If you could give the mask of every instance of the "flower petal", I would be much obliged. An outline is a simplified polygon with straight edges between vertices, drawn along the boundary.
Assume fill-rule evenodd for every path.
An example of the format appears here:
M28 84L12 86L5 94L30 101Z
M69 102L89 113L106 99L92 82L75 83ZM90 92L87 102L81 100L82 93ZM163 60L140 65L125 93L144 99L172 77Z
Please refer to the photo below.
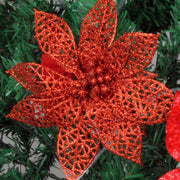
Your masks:
M66 22L61 18L53 14L46 13L41 11L37 11L35 8L35 28L36 36L35 36L38 42L39 46L44 53L49 55L54 59L69 72L73 72L73 69L77 69L79 65L78 63L77 56L76 43L75 45L74 37L70 28Z
M87 69L91 68L94 64L102 59L106 60L103 56L102 51L107 47L109 47L114 39L116 31L117 21L116 3L112 0L99 0L96 4L86 16L82 24L81 29L79 47L79 51L80 61L82 65L83 69L87 70Z
M60 162L63 168L65 174L68 180L74 180L82 174L92 162L98 152L99 146L98 136L95 129L92 126L86 125L82 120L80 116L78 120L78 117L75 122L70 125L72 126L63 126L60 130L59 135L58 133L57 151L59 159Z
M53 108L58 106L62 106L67 102L66 98L63 94L59 93L57 91L55 92L47 93L29 96L25 99L17 103L13 108L10 114L7 115L7 117L11 118L24 123L27 124L39 127L45 127L58 126L62 125L62 124L64 120L63 116L59 111L59 116L57 117L55 112ZM60 110L63 111L63 110L64 109Z
M35 63L19 63L10 70L6 72L9 73L24 87L30 91L34 93L40 93L46 91L50 91L55 89L59 89L60 90L64 93L66 94L68 90L68 89L72 88L73 82L71 79L59 74L54 71L50 69Z
M151 34L136 32L134 33L126 33L122 35L119 39L115 41L111 48L110 55L111 59L115 59L116 61L116 67L119 71L118 73L123 77L129 77L133 75L138 73L140 71L144 70L144 68L148 66L152 60L153 57L155 53L157 45L157 41L160 34L154 35L156 34Z
M136 162L137 163L141 164L141 160L142 140L142 135L143 135L142 131L140 127L137 123L133 123L128 121L127 122L123 122L120 116L116 116L109 108L105 107L104 106L104 110L99 113L95 116L96 127L97 127L101 142L102 142L105 147L114 153L121 156L125 158Z
M126 79L122 80L119 84L117 88L117 92L109 103L113 106L115 112L120 114L124 117L122 118L128 121L132 121L138 123L149 124L149 125L157 123L160 123L166 120L169 115L172 105L174 97L173 93L167 88L166 89L165 85L155 80L144 77L137 77L139 78ZM119 91L118 93L118 89L119 87Z
M76 100L76 96L73 93L69 95L63 94L61 90L55 89L57 90L51 91L47 91L47 92L29 96L25 99L16 104L13 108L11 112L7 117L9 117L16 120L24 123L27 124L40 127L61 126L67 126L75 122L77 118L81 115L85 118L90 120L90 116L87 117L87 115L83 114L84 108L87 105L85 101L81 101L78 97Z
M180 168L176 169L175 169L167 173L157 180L179 180L180 176Z
M167 121L166 130L166 146L168 151L173 158L180 162L180 91L178 91L177 93L176 91L175 99L173 107L171 111L171 113ZM180 178L180 173L179 176Z

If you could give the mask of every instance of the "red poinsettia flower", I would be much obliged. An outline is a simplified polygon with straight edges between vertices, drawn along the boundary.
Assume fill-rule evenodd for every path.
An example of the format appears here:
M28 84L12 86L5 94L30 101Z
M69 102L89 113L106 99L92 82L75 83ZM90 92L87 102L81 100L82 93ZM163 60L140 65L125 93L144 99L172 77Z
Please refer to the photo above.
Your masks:
M99 0L87 15L82 23L80 39L77 47L71 30L64 20L55 15L35 10L36 38L43 53L41 65L34 63L19 63L8 72L27 89L33 93L13 107L12 112L7 116L24 123L40 127L48 127L52 126L61 127L58 135L57 150L59 160L68 179L74 179L81 175L84 171L92 162L99 149L99 139L104 146L111 151L130 160L141 163L142 136L144 133L144 124L149 125L165 121L168 115L174 97L170 90L158 81L154 80L155 74L149 73L144 71L151 61L155 52L159 35L149 34L137 32L135 33L126 33L114 42L117 23L117 18L116 5L114 0Z
M176 91L174 103L169 117L167 121L166 130L166 146L169 153L173 158L180 162L180 91L178 91L177 93ZM180 179L180 168L176 169L175 169L167 173L158 180L176 180Z

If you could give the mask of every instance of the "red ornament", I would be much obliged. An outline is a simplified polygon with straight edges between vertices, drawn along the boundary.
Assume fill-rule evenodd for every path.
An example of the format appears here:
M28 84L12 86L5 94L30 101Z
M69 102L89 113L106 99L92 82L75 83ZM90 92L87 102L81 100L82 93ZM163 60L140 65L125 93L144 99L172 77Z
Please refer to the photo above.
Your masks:
M44 54L42 58L42 64L30 63L20 63L8 71L19 83L34 94L23 100L13 107L12 111L8 116L21 122L40 127L45 127L56 126L60 128L57 145L57 149L59 160L68 179L75 179L81 175L84 171L92 162L99 149L99 139L105 147L114 153L141 164L142 135L145 124L149 125L164 122L168 116L174 97L170 90L158 81L154 80L155 74L149 73L144 71L151 61L156 50L158 35L137 32L135 33L126 33L114 42L114 38L116 33L117 19L116 5L114 0L99 0L87 15L82 23L80 39L78 46L76 46L72 32L67 23L61 18L55 15L35 10L36 37L39 45ZM98 81L100 75L106 82ZM47 61L47 56L52 60Z
M180 178L180 168L176 169L175 169L167 173L160 178L158 179L161 180L179 180Z
M176 91L174 103L169 117L167 121L166 130L166 146L169 153L173 158L180 162L180 91L178 91L177 93ZM180 179L180 168L176 169L175 169L167 173L158 180L176 180Z
M166 130L166 146L169 153L173 158L180 162L180 91L178 91L177 93L176 91L175 99L171 113L167 121Z

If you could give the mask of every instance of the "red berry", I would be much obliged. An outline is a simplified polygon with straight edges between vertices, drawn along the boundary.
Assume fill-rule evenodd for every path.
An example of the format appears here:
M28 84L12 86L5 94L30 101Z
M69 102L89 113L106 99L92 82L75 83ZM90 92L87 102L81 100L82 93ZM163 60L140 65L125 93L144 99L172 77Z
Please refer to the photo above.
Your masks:
M98 94L100 90L98 86L95 86L92 90Z
M76 85L77 88L80 88L81 86L80 82L79 84L78 82Z
M88 84L87 80L85 79L82 80L82 85L85 89Z
M94 70L92 70L88 73L89 77L94 77L95 73Z
M104 76L104 80L107 82L111 81L111 78L109 74L107 74Z
M101 74L102 72L102 68L101 67L97 67L96 70L96 71L97 74Z
M98 76L97 80L100 84L103 83L103 77L102 76Z
M97 99L99 95L99 91L100 91L98 86L96 86L92 88L90 93L90 97L94 99Z
M97 82L95 78L92 78L90 81L91 85L96 85Z
M108 87L107 86L103 84L102 86L101 84L101 92L103 95L107 93L108 91Z
M81 97L85 97L87 93L85 90L81 90L79 93L79 94Z

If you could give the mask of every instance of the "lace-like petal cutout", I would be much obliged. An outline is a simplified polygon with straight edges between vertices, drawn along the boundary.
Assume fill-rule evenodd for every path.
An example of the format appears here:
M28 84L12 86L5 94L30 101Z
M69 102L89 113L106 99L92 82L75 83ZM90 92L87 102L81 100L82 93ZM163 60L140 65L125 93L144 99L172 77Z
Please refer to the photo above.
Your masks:
M67 23L61 18L53 14L46 13L41 11L35 10L35 28L36 36L35 36L38 42L39 46L44 53L49 55L54 59L69 72L73 72L73 69L77 69L79 65L77 59L77 50L73 35L71 30Z
M121 103L122 99L122 95L121 93L117 93L112 99L112 103L104 104L100 106L100 107L96 113L94 120L94 122L97 128L99 133L100 139L104 146L111 151L116 154L133 161L137 163L141 164L142 139L142 135L144 135L144 125L139 124L135 122L129 121L125 119L123 114L119 113L118 109L120 109L120 107L116 107L117 103ZM114 101L115 104L113 104Z
M54 111L52 115L52 107L63 105L65 104L66 97L61 93L61 94L56 91L56 92L51 93L47 93L29 96L25 99L17 103L13 108L11 112L7 117L9 117L16 120L24 123L27 124L39 127L43 127L60 126L63 124L63 118L59 118L61 117L59 114L58 119L55 115Z
M68 89L72 88L73 82L71 79L59 74L54 71L50 69L35 63L19 63L10 70L6 72L9 73L24 87L30 91L34 93L40 93L45 91L49 91L53 90L58 89L62 91L62 93L67 93Z
M96 125L98 127L98 131L100 136L100 139L104 146L111 151L116 154L140 164L141 164L141 160L142 142L142 130L141 130L139 125L135 123L127 122L122 122L120 118L115 117L111 117L114 115L107 111L104 118L100 121L97 120ZM113 120L112 122L112 118L114 118ZM110 114L109 116L107 115ZM113 121L113 126L112 124Z
M138 77L140 78L135 78L122 80L122 81L119 85L120 93L122 93L120 102L116 97L116 95L112 100L113 108L114 108L122 115L124 119L138 123L146 124L151 125L157 123L161 123L166 120L169 115L172 105L174 98L174 96L171 91L167 88L161 83L155 80L143 77Z
M106 60L106 58L102 52L106 48L111 45L114 39L116 30L117 22L117 18L116 5L114 1L112 0L99 0L96 4L86 16L82 24L81 29L79 47L79 56L81 64L84 69L89 69L97 63L104 63L102 62Z
M173 158L180 162L180 91L178 91L177 93L176 91L175 99L173 107L171 111L171 113L167 121L166 130L166 146L169 153Z
M76 121L70 126L62 127L59 132L57 146L57 151L59 159L60 162L63 168L65 174L68 180L74 180L82 174L92 162L98 151L99 147L99 139L95 129L91 126L86 124L79 119L77 117L77 121Z
M148 66L152 60L153 57L156 50L157 45L157 41L160 34L154 35L155 34L150 34L144 33L137 32L133 33L126 33L122 35L119 39L115 41L111 48L110 54L113 59L116 60L116 65L119 71L119 74L123 77L129 77L143 70L144 70L144 68Z

